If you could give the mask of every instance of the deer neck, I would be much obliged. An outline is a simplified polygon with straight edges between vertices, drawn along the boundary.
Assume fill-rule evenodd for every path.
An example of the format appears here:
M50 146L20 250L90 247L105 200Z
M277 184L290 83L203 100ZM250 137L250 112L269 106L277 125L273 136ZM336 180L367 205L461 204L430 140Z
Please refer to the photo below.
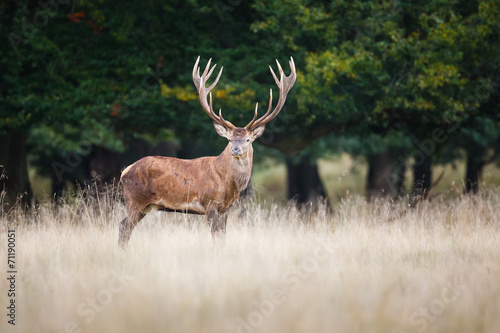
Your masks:
M220 165L219 170L224 171L220 174L225 181L228 186L235 187L238 192L239 192L246 188L247 185L250 178L252 168L253 160L253 148L250 146L245 154L237 158L232 155L230 150L228 145L226 148L218 158Z

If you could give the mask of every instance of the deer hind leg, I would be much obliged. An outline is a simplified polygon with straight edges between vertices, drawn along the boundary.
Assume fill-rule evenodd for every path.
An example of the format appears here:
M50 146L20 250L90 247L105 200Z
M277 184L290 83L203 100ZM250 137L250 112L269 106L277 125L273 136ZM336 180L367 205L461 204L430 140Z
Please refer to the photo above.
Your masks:
M228 215L227 213L221 214L219 214L215 208L208 213L207 217L211 224L211 230L212 236L217 237L221 237L225 235Z
M133 230L137 224L146 214L141 211L134 210L129 208L128 212L128 216L120 222L119 231L119 238L118 242L121 247L124 248L126 247L131 236Z

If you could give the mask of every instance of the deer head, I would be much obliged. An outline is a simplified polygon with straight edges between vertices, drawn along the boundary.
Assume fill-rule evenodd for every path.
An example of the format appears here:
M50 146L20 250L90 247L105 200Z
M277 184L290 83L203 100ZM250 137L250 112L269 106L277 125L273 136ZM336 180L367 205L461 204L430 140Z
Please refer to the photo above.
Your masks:
M220 108L218 116L213 110L212 97L211 90L215 87L219 80L223 70L223 66L220 70L214 82L207 88L206 83L216 67L216 64L210 68L211 58L208 62L202 75L200 77L199 56L193 68L193 81L198 91L201 105L205 111L213 120L216 131L219 135L229 140L229 150L234 158L238 159L246 157L251 148L252 142L263 134L267 123L276 117L284 105L288 93L295 83L296 77L296 72L293 58L290 59L289 63L291 70L290 76L285 76L280 64L276 59L280 77L279 81L270 65L269 67L280 92L279 98L276 107L272 111L272 88L270 92L269 106L266 113L258 119L258 102L256 105L253 119L243 128L234 126L232 123L223 118ZM209 97L209 102L207 102L207 94Z

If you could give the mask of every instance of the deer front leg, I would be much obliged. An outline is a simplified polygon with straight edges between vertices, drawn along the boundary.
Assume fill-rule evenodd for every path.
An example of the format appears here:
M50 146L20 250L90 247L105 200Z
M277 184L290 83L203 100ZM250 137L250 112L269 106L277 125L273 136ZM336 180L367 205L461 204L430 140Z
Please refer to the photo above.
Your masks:
M225 234L228 215L227 213L221 214L218 213L217 209L212 209L207 215L208 219L211 224L211 230L212 236L216 237L217 236L221 237Z
M119 238L118 243L122 248L126 248L126 247L131 236L133 230L137 224L145 215L143 212L131 211L125 219L120 222L119 231Z

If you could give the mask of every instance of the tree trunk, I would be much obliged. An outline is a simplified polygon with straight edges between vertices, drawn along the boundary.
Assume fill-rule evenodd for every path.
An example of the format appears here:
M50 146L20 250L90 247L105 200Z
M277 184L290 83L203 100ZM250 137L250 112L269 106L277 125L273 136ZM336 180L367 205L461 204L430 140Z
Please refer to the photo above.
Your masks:
M396 194L395 192L396 197L401 198L405 196L406 195L405 180L406 168L407 166L406 157L404 153L401 149L399 149L395 160L395 184Z
M414 195L421 196L425 199L429 194L430 189L431 191L431 186L432 172L431 168L432 164L432 156L428 154L421 153L417 158L413 167L414 182L413 183L413 191Z
M286 161L287 171L288 195L288 199L292 200L296 200L298 205L302 205L309 202L316 202L319 200L326 200L328 206L328 200L326 191L320 178L316 162L312 160L309 154L301 155L300 160L296 161L289 156Z
M484 155L485 157L485 149L479 145L475 145L471 147L467 153L467 161L465 183L466 186L465 191L468 193L477 193L479 189L479 183L483 168L485 164Z
M390 149L380 153L368 155L368 159L369 168L368 170L366 191L368 199L371 199L375 197L383 197L388 196L393 197L397 194L395 176L393 173L393 158Z
M51 183L52 193L53 199L57 202L59 198L61 198L63 195L65 187L65 180L63 179L58 178L55 174L56 173L52 173L50 179L51 177Z
M113 185L118 183L120 178L121 172L124 167L126 167L123 162L123 154L121 153L111 151L107 149L96 146L93 146L93 150L94 154L89 162L90 174L92 180L96 182L99 186L108 185Z
M404 148L389 146L384 152L368 155L367 159L369 166L367 178L366 191L368 199L387 196L395 200L400 197L404 196L406 191L404 186L406 167L406 153Z
M33 195L28 176L26 144L26 133L22 132L8 132L0 136L0 165L3 173L0 180L0 191L5 191L5 196L2 203L10 207L18 202L23 206L30 205L33 199Z

